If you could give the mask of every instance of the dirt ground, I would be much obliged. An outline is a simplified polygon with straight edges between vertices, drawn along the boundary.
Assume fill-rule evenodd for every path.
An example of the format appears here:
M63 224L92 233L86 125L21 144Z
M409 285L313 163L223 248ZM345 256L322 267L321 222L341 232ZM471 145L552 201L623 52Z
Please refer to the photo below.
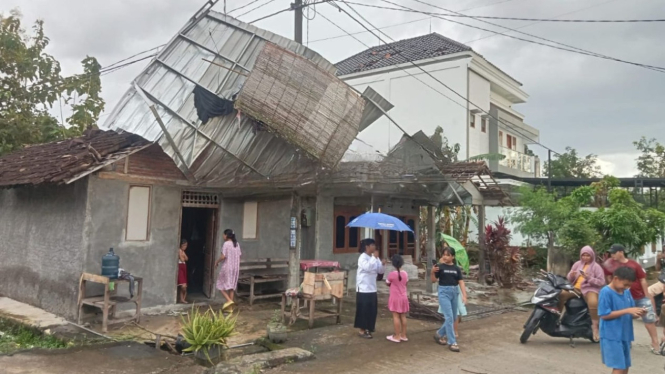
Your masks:
M140 343L116 343L97 346L92 346L73 348L64 350L36 351L16 354L12 356L0 356L0 372L4 374L70 374L87 373L110 374L159 374L163 373L184 374L198 374L203 372L204 368L194 364L191 359L183 357L171 355L165 352L161 352Z
M551 338L539 331L525 346L519 343L522 326L529 315L526 311L516 311L463 322L460 328L461 337L459 341L462 352L456 354L434 343L432 336L439 325L433 322L409 319L409 343L391 343L384 338L392 331L392 322L387 307L387 294L381 288L379 300L380 311L374 340L360 339L352 327L355 306L353 293L344 300L342 325L336 325L334 318L316 320L314 329L308 329L306 321L300 320L289 328L289 339L285 346L302 348L313 352L317 356L314 361L292 364L273 369L267 373L303 373L318 372L403 374L411 372L428 373L492 374L609 373L600 360L599 346L586 341L578 341L575 348L570 347L567 340ZM106 374L183 373L200 374L203 369L188 358L170 355L139 343L122 343L113 345L95 346L54 351L39 351L0 357L0 373L7 374L58 374L99 373ZM278 300L265 300L250 307L245 303L239 304L238 334L231 340L230 345L245 343L265 335L265 327L275 309L279 308ZM664 372L665 357L652 355L648 349L648 338L642 322L635 321L636 340L634 344L632 373L649 374ZM491 290L477 289L472 298L477 307L514 304L528 298L529 291L504 295ZM181 318L177 315L144 316L141 324L145 329L167 335L177 335ZM108 334L117 338L138 337L148 340L152 335L132 325L112 329ZM242 350L232 350L232 356L240 354Z
M392 324L386 313L378 320L377 331L372 340L360 339L351 327L352 319L344 320L344 325L291 333L288 345L297 346L315 352L317 358L313 361L285 366L274 369L268 373L309 373L313 372L366 373L418 373L501 374L600 373L611 372L601 362L599 345L586 341L577 341L575 348L570 347L568 340L551 338L539 331L525 346L519 343L522 326L530 314L519 311L461 323L459 343L462 353L453 353L434 342L433 335L439 324L408 319L409 343L391 343L384 338L391 333ZM633 366L629 373L640 374L650 374L664 372L665 357L653 355L648 348L648 336L641 322L635 322L636 341L632 353Z

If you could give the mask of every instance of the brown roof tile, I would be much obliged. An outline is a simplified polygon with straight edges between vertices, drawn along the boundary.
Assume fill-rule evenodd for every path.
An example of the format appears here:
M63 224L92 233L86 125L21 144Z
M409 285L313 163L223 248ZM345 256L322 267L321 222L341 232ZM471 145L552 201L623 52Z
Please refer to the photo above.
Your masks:
M74 178L116 161L134 152L146 147L151 144L139 136L129 133L118 133L113 131L93 130L80 137L57 142L29 146L0 158L0 187L7 187L23 185L35 185L45 183L68 183Z

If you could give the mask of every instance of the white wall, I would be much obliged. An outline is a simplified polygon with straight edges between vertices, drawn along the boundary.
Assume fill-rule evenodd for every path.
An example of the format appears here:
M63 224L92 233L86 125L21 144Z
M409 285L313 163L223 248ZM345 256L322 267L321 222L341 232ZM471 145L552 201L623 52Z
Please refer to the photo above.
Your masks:
M441 126L446 136L451 144L460 143L460 158L465 158L467 151L467 103L434 79L417 68L407 68L408 73L415 75L417 79L400 69L387 71L380 70L372 75L355 78L343 78L349 84L361 92L369 85L395 106L389 113L394 120L411 135L421 130L428 136L432 135L437 126ZM467 96L467 71L470 58L452 61L445 61L423 66L425 70L460 94ZM384 154L401 139L403 133L386 118L381 118L359 134L359 138ZM426 86L428 85L446 95L449 99Z

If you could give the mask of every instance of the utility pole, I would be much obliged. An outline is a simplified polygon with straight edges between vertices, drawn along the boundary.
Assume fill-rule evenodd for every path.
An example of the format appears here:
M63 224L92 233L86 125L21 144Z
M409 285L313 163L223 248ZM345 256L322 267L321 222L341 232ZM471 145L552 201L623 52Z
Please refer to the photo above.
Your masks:
M550 193L552 192L551 183L552 176L551 165L551 150L548 150L548 165L547 163L548 169L548 193Z
M292 7L294 10L295 17L294 28L295 28L294 33L294 39L297 43L302 44L303 42L303 0L294 0Z

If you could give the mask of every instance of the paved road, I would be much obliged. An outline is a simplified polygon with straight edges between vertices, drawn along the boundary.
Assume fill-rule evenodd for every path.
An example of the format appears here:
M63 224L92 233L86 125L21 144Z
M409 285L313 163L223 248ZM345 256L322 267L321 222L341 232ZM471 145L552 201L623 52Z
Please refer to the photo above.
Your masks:
M386 316L380 319L374 339L369 341L359 339L348 325L317 329L292 334L290 344L315 351L317 359L311 362L295 364L273 369L271 373L393 373L400 374L455 373L466 374L480 373L493 374L610 373L601 362L598 344L580 340L573 349L565 339L555 339L538 332L526 345L519 344L519 337L523 323L528 316L526 312L513 312L461 324L461 353L453 353L434 343L432 336L437 325L427 322L409 320L410 339L409 343L391 343L384 338L391 328L390 321ZM665 357L652 355L648 349L646 331L640 322L635 322L636 340L633 351L633 365L630 374L645 374L664 373Z

